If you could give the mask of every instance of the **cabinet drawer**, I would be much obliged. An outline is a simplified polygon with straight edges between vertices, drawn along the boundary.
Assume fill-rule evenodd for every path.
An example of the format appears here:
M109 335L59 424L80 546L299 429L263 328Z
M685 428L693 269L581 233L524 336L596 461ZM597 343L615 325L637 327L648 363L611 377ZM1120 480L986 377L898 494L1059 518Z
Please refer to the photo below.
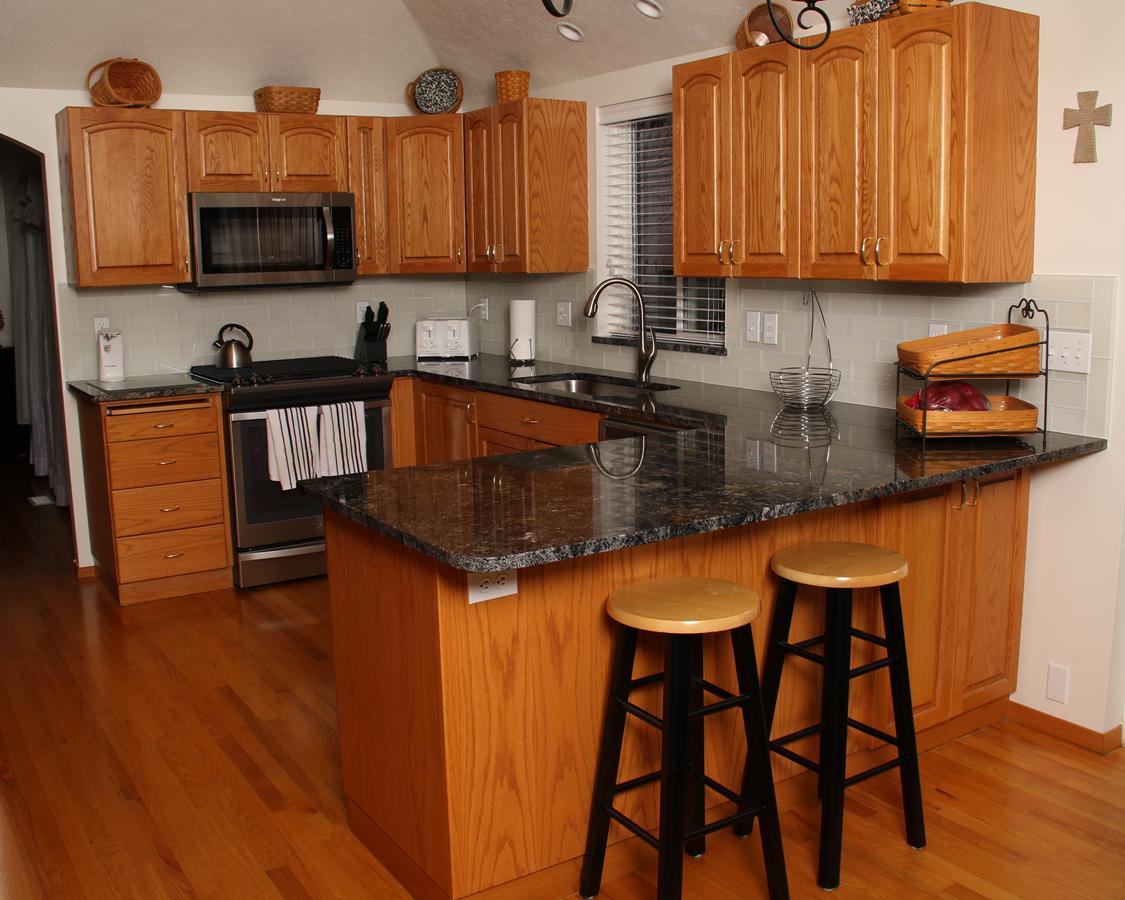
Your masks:
M503 396L482 391L477 394L477 420L479 426L529 438L545 443L560 446L596 441L598 437L598 425L600 418L599 414L544 403Z
M120 537L189 528L206 525L223 523L222 483L216 479L212 480L137 488L115 491L113 497L114 531Z
M114 408L105 420L106 441L112 442L162 438L186 434L216 433L216 421L214 409L210 400L189 405L163 404Z
M122 584L224 568L228 565L228 536L226 528L220 524L202 527L117 539L118 582Z
M171 438L164 438L115 443L109 447L109 462L111 489L118 490L139 487L220 478L219 440L217 434L202 434Z

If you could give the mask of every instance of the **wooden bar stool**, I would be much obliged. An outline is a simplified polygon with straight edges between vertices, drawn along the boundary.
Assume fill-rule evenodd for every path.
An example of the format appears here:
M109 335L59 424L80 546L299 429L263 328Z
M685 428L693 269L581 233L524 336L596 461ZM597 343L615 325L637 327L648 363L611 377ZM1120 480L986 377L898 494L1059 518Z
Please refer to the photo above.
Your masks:
M769 741L772 751L818 773L822 806L818 882L822 888L833 889L839 885L845 788L894 768L899 768L908 845L920 849L926 844L917 750L899 586L908 571L907 559L893 550L861 543L825 542L793 546L775 553L770 565L782 580L768 642L762 684L767 733L771 732L785 656L793 655L824 666L821 723ZM895 736L848 717L850 680L882 668L889 668L895 728ZM826 634L804 641L788 642L798 585L827 588ZM898 753L895 759L856 774L846 777L847 738L849 726L897 747ZM853 589L879 587L885 638L851 627ZM887 656L868 664L851 669L851 641L853 637L884 647ZM819 764L791 750L787 745L819 731L820 755ZM738 834L750 833L745 823L735 827ZM744 784L756 777L747 768ZM809 649L823 644L822 655Z
M684 577L636 582L614 591L608 599L607 614L620 624L613 658L611 682L602 731L580 888L583 898L599 894L610 823L615 820L658 851L658 900L672 900L681 896L684 850L696 857L704 854L707 833L757 818L761 819L761 835L769 894L775 900L788 897L787 877L771 770L751 625L762 609L755 591L741 585L712 579ZM704 768L704 716L735 707L741 708L749 755L741 795L705 775ZM627 713L662 731L662 760L660 771L617 783ZM736 695L703 679L703 635L730 630L739 691ZM613 806L616 795L659 780L660 784L659 839ZM665 672L637 679L632 675L638 632L642 630L664 635ZM632 690L663 682L663 715L658 717L629 701ZM736 812L708 825L705 821L705 787L736 804ZM720 698L705 706L704 692Z

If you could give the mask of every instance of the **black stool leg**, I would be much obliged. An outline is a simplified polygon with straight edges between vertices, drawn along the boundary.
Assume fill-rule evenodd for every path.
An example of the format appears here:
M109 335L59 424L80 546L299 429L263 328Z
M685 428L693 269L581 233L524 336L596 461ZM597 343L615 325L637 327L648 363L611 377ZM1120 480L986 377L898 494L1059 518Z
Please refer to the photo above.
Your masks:
M770 900L782 900L789 897L786 869L768 745L768 732L762 707L762 691L758 680L756 659L751 626L743 626L732 631L731 635L740 692L751 699L741 707L748 750L745 782L749 781L749 792L744 788L742 795L744 803L755 805L761 803L766 807L760 815L760 831Z
M621 704L628 698L637 641L637 630L620 625L616 640L599 749L592 805L580 883L580 894L587 899L599 894L610 823L608 810L613 800L613 792L616 786L626 717L625 707Z
M669 634L665 639L665 655L662 744L662 768L660 784L659 851L657 890L657 900L677 900L681 897L684 848L684 820L687 780L691 777L688 764L689 727L688 710L691 639Z
M797 587L796 583L782 579L773 613L761 684L763 712L767 737L771 734L785 658L785 653L782 644L788 641L794 609ZM754 751L753 747L748 747L747 763L744 769L742 789L744 796L750 789L750 754ZM742 838L752 833L754 819L750 819L735 826L734 833ZM767 740L760 751L768 757L770 752Z
M695 678L703 678L703 637L699 635L682 638L689 644L689 673L691 680L688 701L691 709L702 708L704 701L704 689L695 682ZM706 807L705 786L701 779L688 774L688 832L705 825ZM705 772L705 747L704 732L705 720L703 716L697 716L689 720L688 751L692 771L701 775ZM696 859L706 852L706 835L701 835L686 842L685 851Z
M841 857L848 728L849 675L851 656L852 591L848 590L830 589L827 597L826 661L824 679L820 760L822 799L818 883L822 888L833 889L839 886Z
M899 587L897 582L881 588L881 600L885 632L888 643L888 651L893 661L889 667L896 735L899 743L899 755L901 760L899 768L908 845L921 849L926 843L923 808L911 693Z

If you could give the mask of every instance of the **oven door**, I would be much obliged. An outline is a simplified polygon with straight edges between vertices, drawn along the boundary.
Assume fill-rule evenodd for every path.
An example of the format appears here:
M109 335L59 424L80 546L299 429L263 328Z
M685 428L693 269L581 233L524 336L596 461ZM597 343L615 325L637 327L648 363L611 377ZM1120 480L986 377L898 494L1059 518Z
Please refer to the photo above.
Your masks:
M228 417L235 546L239 551L280 545L323 540L322 503L299 490L283 491L278 483L269 479L266 414L264 410L232 412ZM390 399L366 401L365 412L368 470L386 468L390 463Z

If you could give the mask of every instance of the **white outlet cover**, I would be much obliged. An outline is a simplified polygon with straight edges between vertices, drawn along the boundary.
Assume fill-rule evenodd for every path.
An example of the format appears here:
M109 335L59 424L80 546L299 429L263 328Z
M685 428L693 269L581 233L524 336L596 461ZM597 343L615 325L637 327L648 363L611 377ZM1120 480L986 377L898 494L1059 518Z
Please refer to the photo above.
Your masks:
M101 331L106 331L110 330L110 317L94 317L94 333L96 338Z
M557 325L567 327L572 326L572 304L568 301L562 301L556 303L557 317Z
M1067 331L1052 329L1050 337L1050 353L1048 359L1048 368L1054 371L1086 374L1090 373L1091 337L1090 332L1076 331Z
M517 574L514 569L501 572L491 573L467 573L468 597L468 602L472 604L518 594Z
M948 323L930 322L928 329L928 337L945 336L949 331L949 327Z
M1068 703L1070 668L1056 663L1049 663L1048 670L1046 693L1046 698L1050 700L1064 704Z
M779 341L778 330L778 314L773 312L767 312L763 314L762 331L762 343L769 345L777 345Z
M480 317L482 321L488 321L490 317L489 297L482 297L479 299L480 311Z
M761 342L761 329L762 315L761 311L755 310L747 310L746 314L745 341L749 343L756 343Z
M359 324L364 321L367 307L371 307L373 311L377 311L378 301L356 301L356 323Z

